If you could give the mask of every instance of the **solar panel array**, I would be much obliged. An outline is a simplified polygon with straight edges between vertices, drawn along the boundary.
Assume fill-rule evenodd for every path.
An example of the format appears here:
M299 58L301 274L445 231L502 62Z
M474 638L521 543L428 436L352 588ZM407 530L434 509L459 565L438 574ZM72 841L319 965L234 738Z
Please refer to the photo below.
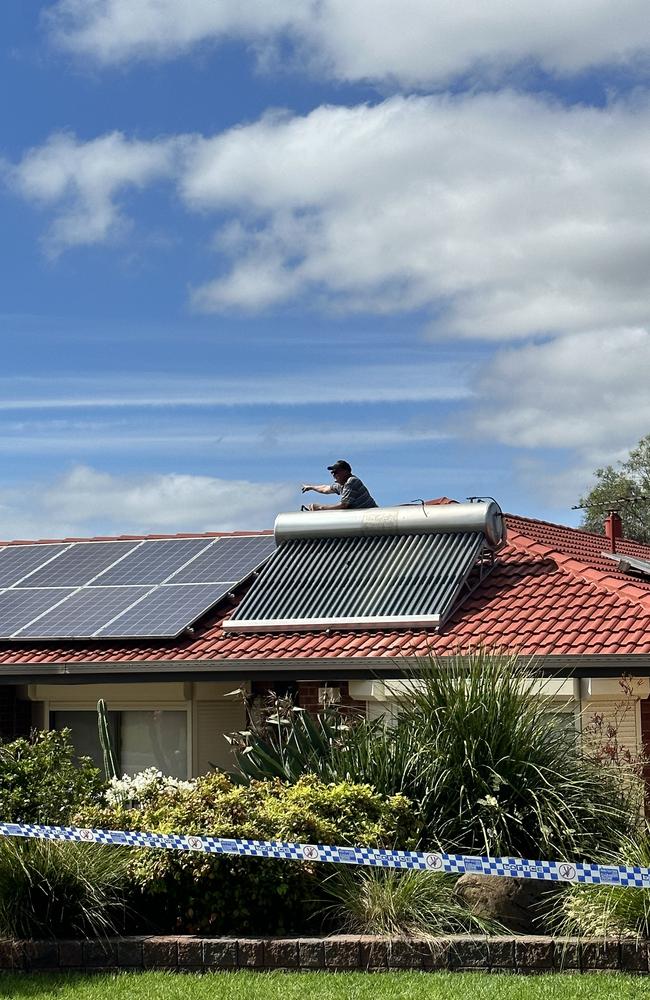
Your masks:
M0 547L0 638L12 640L177 637L262 564L276 547L271 535L242 536L25 544Z

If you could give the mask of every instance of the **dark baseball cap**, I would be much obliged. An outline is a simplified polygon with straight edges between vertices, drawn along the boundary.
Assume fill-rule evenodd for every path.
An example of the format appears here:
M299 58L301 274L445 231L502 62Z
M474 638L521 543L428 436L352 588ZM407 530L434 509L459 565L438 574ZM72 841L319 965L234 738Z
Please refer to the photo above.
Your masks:
M342 470L351 473L351 466L347 461L343 460L337 460L334 464L327 467L329 472L336 472Z

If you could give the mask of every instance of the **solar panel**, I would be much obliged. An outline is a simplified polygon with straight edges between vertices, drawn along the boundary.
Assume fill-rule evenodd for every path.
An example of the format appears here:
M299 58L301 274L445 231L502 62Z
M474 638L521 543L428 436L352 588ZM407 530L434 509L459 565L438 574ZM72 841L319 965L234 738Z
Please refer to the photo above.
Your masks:
M161 583L186 564L213 542L209 539L203 538L181 539L147 540L115 565L104 571L94 582L99 585L152 585Z
M46 562L69 547L66 543L60 544L47 544L17 545L8 546L0 550L0 587L15 585L33 571Z
M17 638L89 638L102 626L121 613L132 604L147 593L148 587L95 587L77 590L61 604L49 611L40 618L21 630Z
M352 628L439 624L448 614L470 572L480 559L485 540L483 533L474 531L460 533L297 538L280 545L243 601L224 625L228 629L246 631L332 627Z
M29 577L29 585L34 587L49 586L77 587L87 584L96 576L138 545L138 541L111 541L107 542L87 542L74 544L50 563Z
M650 576L650 561L618 552L617 553L607 552L601 552L602 556L617 562L619 571L626 573L637 573L644 576Z
M60 589L56 588L42 589L15 589L0 591L0 638L9 638L20 628L55 604L73 593L72 589Z
M225 539L216 537L103 541L14 546L18 555L6 557L6 578L15 584L19 578L22 585L0 589L0 639L32 640L119 637L176 636L256 569L274 548L273 536L229 536ZM9 547L0 548L0 574L3 567L2 557Z
M220 539L188 565L169 580L170 583L198 583L231 582L231 585L247 576L263 562L275 549L274 537L270 536L234 536Z
M123 638L145 636L160 636L175 637L230 591L232 584L208 585L198 585L186 584L179 585L167 584L157 588L141 601L110 624L97 633L97 638L114 637Z

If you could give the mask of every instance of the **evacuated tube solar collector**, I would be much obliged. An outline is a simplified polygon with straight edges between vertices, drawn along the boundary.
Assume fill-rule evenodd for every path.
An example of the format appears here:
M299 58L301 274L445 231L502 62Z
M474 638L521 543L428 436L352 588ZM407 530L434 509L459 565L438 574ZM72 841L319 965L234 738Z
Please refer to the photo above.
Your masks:
M277 548L246 597L223 627L232 631L306 631L323 628L341 629L437 627L493 566L493 554L505 541L504 519L497 502L491 501L429 506L419 505L361 510L288 513L277 516L274 532Z

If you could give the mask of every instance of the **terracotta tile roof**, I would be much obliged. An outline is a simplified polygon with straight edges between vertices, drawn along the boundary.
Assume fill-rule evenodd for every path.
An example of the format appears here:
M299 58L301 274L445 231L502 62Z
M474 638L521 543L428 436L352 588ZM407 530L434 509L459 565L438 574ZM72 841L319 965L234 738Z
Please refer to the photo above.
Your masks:
M0 642L0 668L62 664L149 664L178 662L179 666L216 660L218 667L244 660L248 671L253 663L271 661L347 660L422 655L431 652L441 655L479 644L535 655L592 655L650 654L650 580L620 572L616 563L601 554L609 548L606 537L517 515L507 515L508 542L500 552L494 569L446 622L441 632L411 631L342 631L245 635L225 633L221 624L233 609L223 604L199 624L194 635L173 641L110 643L24 646L17 643ZM650 560L650 546L622 540L616 543L619 554ZM256 534L260 532L236 532L228 534Z

